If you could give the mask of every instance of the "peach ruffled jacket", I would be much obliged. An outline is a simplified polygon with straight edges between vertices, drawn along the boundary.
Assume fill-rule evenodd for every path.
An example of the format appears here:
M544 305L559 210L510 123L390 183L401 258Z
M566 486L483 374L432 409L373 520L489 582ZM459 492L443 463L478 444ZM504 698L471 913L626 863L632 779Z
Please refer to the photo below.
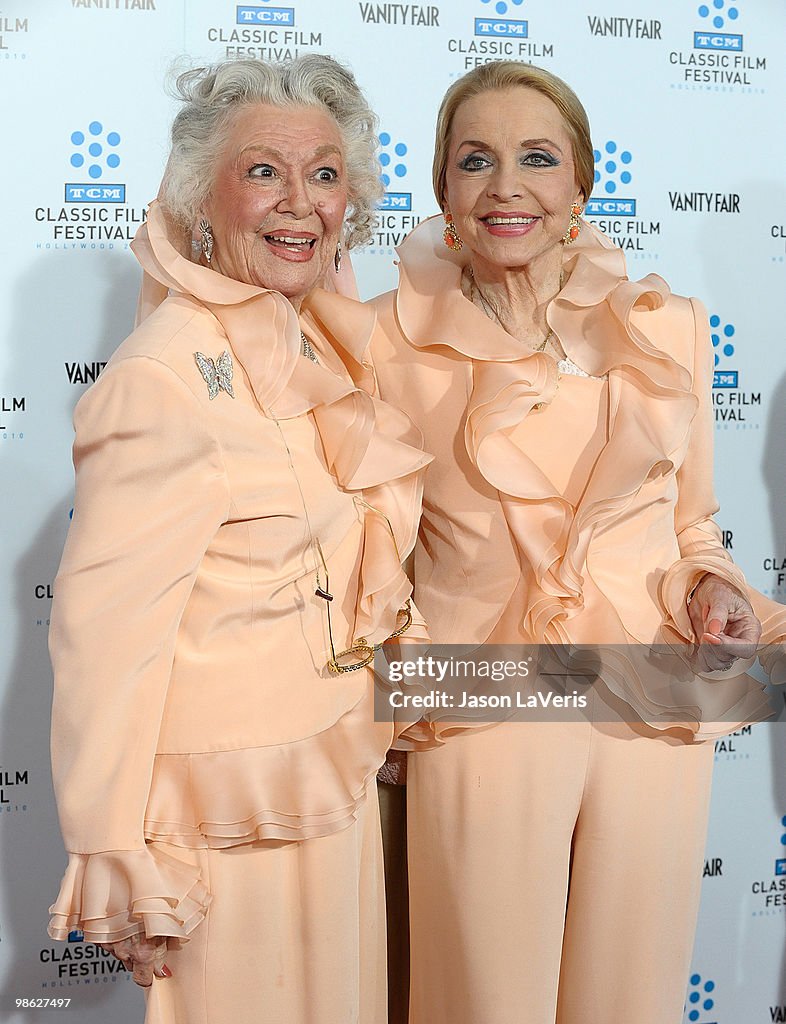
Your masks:
M713 492L712 352L705 312L697 301L676 296L654 273L637 282L627 279L624 253L586 222L578 243L564 249L565 284L546 314L569 358L598 381L558 375L556 361L544 353L530 352L465 298L459 284L467 250L457 253L443 245L441 217L420 224L400 246L399 289L374 301L380 327L373 352L383 397L406 412L424 432L426 448L436 456L427 478L415 571L417 600L435 643L607 644L604 682L654 728L685 725L701 739L733 730L737 723L770 714L761 687L748 676L697 678L691 673L669 680L670 706L661 706L621 653L629 644L684 644L694 641L686 599L701 576L709 571L745 591L745 579L725 550L713 515L719 508ZM780 640L786 631L786 609L751 592L768 641ZM432 716L429 737L408 729L409 738L437 742L457 727Z
M325 602L314 594L318 539L329 569L336 651L361 635L378 642L395 630L397 613L412 591L399 563L414 545L426 463L419 433L405 415L379 401L366 353L375 327L374 311L340 295L316 291L299 316L281 295L239 283L186 260L174 245L161 209L155 202L133 248L161 302L121 346L75 410L75 512L55 587L50 644L55 674L52 755L58 809L70 862L49 925L55 939L78 927L89 940L112 941L139 931L183 938L204 918L211 895L195 870L149 846L148 840L189 847L225 847L260 839L300 841L348 826L391 741L392 725L374 722L370 671L331 676ZM233 398L222 389L213 401L194 358L196 350L215 360L226 348L234 361ZM319 355L318 366L301 355L301 322ZM418 615L410 635L426 637Z

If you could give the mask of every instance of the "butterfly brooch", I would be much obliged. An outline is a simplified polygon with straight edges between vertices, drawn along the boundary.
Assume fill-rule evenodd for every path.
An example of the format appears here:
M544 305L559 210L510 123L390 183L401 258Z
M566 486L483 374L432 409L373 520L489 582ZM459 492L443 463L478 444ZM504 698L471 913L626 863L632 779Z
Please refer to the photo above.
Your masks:
M210 401L214 399L222 388L230 397L235 398L232 386L233 370L233 364L229 351L225 350L215 361L198 351L193 353L198 367L207 385Z

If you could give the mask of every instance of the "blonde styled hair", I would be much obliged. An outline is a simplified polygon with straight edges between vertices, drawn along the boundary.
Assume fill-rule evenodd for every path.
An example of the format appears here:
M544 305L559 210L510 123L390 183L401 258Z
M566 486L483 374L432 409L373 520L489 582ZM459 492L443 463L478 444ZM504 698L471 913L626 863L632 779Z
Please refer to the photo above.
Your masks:
M495 61L477 67L453 83L445 95L438 113L433 168L433 187L438 204L443 210L450 139L454 119L458 108L466 101L482 93L519 87L533 89L550 99L560 111L571 139L577 184L585 199L589 198L594 182L594 154L586 111L573 90L560 78L544 69L515 61Z

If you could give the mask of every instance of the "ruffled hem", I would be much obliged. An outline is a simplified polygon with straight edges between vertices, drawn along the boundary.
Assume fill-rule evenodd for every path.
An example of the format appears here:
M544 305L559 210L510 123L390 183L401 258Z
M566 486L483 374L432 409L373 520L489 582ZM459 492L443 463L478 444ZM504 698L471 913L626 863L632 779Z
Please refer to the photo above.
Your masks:
M197 871L158 850L147 847L131 851L111 851L92 854L71 854L57 900L50 909L49 936L54 939L66 940L70 932L80 929L89 942L115 942L138 933L148 936L173 936L185 941L205 917L211 898Z
M374 722L374 698L371 692L329 728L314 736L275 746L198 753L157 755L145 821L145 839L193 848L223 848L261 840L294 841L329 835L350 826L365 798L366 784L383 762L393 734L392 723Z
M600 670L597 686L601 691L605 686L612 698L618 698L630 709L628 714L617 711L613 718L626 721L634 728L643 726L659 734L676 733L694 741L712 741L735 732L744 726L771 719L774 713L764 686L747 673L751 661L739 662L737 675L718 672L701 675L692 674L668 681L672 691L668 706L656 702L638 677L633 675L630 664L621 659L617 667ZM453 737L472 730L495 728L506 721L460 721L426 717L408 726L395 741L394 749L414 753L439 748ZM781 649L780 671L786 673Z

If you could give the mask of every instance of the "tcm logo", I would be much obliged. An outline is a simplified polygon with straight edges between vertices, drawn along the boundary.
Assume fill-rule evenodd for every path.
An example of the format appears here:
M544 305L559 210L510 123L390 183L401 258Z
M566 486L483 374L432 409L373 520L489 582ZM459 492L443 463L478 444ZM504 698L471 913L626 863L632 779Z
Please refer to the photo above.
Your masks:
M735 347L731 339L735 337L736 329L732 323L723 324L720 317L716 314L712 314L709 319L714 356L714 369L713 388L737 389L739 385L739 371L737 370L723 368L720 364L724 358L731 358L735 352Z
M711 4L702 3L698 9L698 14L705 22L705 28L694 32L694 48L698 49L743 52L743 35L731 33L725 30L734 25L739 16L739 12L735 1L727 4L726 0L712 0Z
M602 194L589 199L586 205L586 214L590 216L636 216L636 199L617 197L620 186L628 186L632 180L632 174L629 168L632 162L632 154L627 150L620 150L616 142L612 140L605 143L603 150L594 149L595 170L594 177L596 189Z
M394 211L412 211L411 193L388 191L393 179L403 179L408 174L408 168L403 158L408 154L408 147L402 140L393 144L391 135L387 132L381 132L379 138L382 149L378 158L382 169L381 179L387 190L379 205L379 209Z
M126 185L88 185L65 183L65 202L74 202L119 203L125 203L126 193Z
M713 1011L715 1003L714 998L715 982L711 980L703 980L699 974L693 974L690 979L688 994L685 1007L685 1019L692 1024L717 1024Z
M295 26L295 8L262 7L254 6L236 6L236 23L243 25L280 26Z
M776 859L775 864L775 876L782 876L786 875L786 855L785 857ZM786 848L786 831L784 831L780 837L780 842L782 847ZM786 830L786 814L781 818L781 827ZM786 849L784 849L784 853L786 853Z
M80 930L73 930L68 933L67 941L70 943L76 942L80 942L84 941L84 933Z
M105 132L103 124L98 121L92 121L86 131L78 130L72 132L70 139L73 149L69 161L72 168L86 171L87 176L92 179L92 183L65 183L65 202L125 203L126 189L124 184L101 183L100 180L107 170L115 170L122 164L118 149L122 137L115 131Z
M475 18L474 27L474 34L478 36L509 37L523 39L528 37L528 22L520 20L512 20L505 17L508 13L514 13L511 9L522 5L523 0L480 0L483 4L491 6L498 17L483 17Z

